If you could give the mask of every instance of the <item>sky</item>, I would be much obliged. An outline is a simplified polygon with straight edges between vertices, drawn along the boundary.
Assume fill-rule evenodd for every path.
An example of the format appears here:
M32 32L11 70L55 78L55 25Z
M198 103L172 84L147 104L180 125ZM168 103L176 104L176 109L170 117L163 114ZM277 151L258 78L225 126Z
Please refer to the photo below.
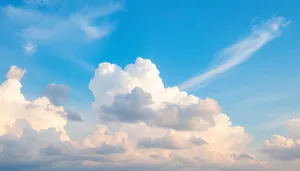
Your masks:
M279 171L283 170L296 171L300 162L300 76L300 58L299 54L300 30L300 13L298 9L300 2L289 0L258 1L220 0L206 1L192 0L186 1L152 0L2 0L0 6L0 170L27 171L70 171L118 170L207 171Z

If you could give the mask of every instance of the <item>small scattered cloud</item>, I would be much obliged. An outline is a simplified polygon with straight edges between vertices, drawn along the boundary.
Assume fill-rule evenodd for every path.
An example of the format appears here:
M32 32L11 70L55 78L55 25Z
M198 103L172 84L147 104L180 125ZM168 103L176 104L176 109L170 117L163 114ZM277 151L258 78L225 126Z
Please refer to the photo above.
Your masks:
M30 43L32 42L28 42L24 45L23 46L24 49L27 54L31 54L35 52L36 50L36 44Z

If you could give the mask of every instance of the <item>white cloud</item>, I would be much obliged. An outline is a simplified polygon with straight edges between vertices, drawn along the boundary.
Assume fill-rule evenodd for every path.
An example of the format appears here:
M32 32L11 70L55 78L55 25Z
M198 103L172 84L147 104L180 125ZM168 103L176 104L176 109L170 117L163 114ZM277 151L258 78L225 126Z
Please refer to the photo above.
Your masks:
M236 165L242 161L234 159L232 155L244 151L250 139L242 127L232 126L228 117L221 113L213 115L214 124L200 130L173 130L163 125L156 126L151 123L144 124L144 117L138 117L141 122L136 123L133 119L121 120L123 122L110 122L102 121L103 123L96 126L93 131L85 133L83 137L75 137L83 131L88 123L78 122L72 122L67 132L65 128L68 121L65 116L69 113L64 107L55 105L46 97L41 97L31 101L27 100L21 92L22 83L17 79L8 78L0 87L0 99L1 103L0 110L1 115L0 126L0 167L6 155L13 154L10 158L6 157L10 168L27 166L41 168L46 165L52 169L57 167L65 169L75 166L84 170L88 169L92 166L100 170L118 163L116 167L127 167L132 168L136 166L153 168L155 166L162 169L161 165L170 163L170 167L166 170L177 170L188 165L195 169L212 165L216 168L222 168L224 164ZM99 91L104 93L96 97L94 106L101 106L95 102L105 102L108 107L114 103L116 97L121 96L118 103L123 104L127 101L129 106L138 109L138 105L146 105L151 111L151 119L157 114L162 115L159 110L166 108L165 103L168 103L167 110L177 110L179 116L183 107L192 110L186 114L193 116L193 112L209 112L220 107L212 100L203 100L180 91L176 88L164 88L155 65L149 60L138 58L135 64L127 65L126 72L112 73L114 65L105 63L99 66L107 65L105 68L100 67L94 79L95 82L93 92ZM125 115L135 118L138 113L134 114L127 113L124 109ZM107 75L98 77L98 73ZM183 117L182 123L188 121ZM74 138L70 139L69 135L73 134ZM135 88L138 82L140 88ZM128 98L126 92L131 93ZM160 93L166 95L161 98ZM148 104L150 96L152 102ZM189 105L196 105L190 109ZM56 83L50 85L57 87ZM126 93L120 95L119 91ZM203 116L203 120L209 119ZM147 85L150 81L152 85ZM110 79L109 75L114 76ZM16 164L21 162L23 165ZM15 70L19 70L16 66ZM117 85L125 85L120 87Z
M101 63L95 73L95 77L90 81L90 88L96 98L93 104L94 108L101 113L102 118L109 120L116 120L124 122L144 122L148 124L153 124L158 126L180 130L196 130L205 129L214 126L215 122L215 117L220 114L220 107L217 102L210 98L203 99L190 95L185 92L181 92L177 87L173 87L165 88L161 79L159 76L159 72L155 65L149 60L138 58L135 63L128 65L123 69L116 65L107 63Z
M107 127L102 125L97 126L93 133L76 141L70 140L65 129L67 122L65 108L53 105L46 97L41 97L31 101L27 100L21 92L22 85L20 79L26 71L13 66L7 74L8 79L0 85L0 111L1 115L0 124L0 170L4 166L2 162L6 161L7 167L12 169L20 163L25 163L18 168L23 170L26 165L31 165L39 168L45 164L50 165L65 164L69 162L76 162L85 160L102 161L101 155L107 155L127 152L128 141L127 134L122 132L114 132L110 133ZM104 160L110 160L109 158Z
M31 54L35 52L36 50L36 45L30 42L28 42L24 45L23 46L24 50L29 54Z
M0 135L7 134L7 126L11 125L19 119L22 119L27 121L33 129L39 131L44 129L53 128L63 133L61 138L67 141L68 137L65 133L64 127L67 121L62 115L66 115L63 107L57 107L52 104L46 97L41 97L31 101L26 100L24 96L21 92L22 85L20 81L24 74L25 70L20 69L13 65L7 74L8 79L0 85L0 99L1 103L0 108L1 117L0 122ZM20 136L21 132L16 135Z
M171 160L166 154L170 154L172 149L176 150L180 149L181 157L187 158L192 157L198 157L199 153L204 160L211 162L224 162L222 158L226 158L226 161L232 162L232 153L243 151L251 139L245 131L243 127L233 126L228 116L221 113L221 108L215 100L211 99L202 99L179 90L177 87L165 87L159 75L159 72L155 65L149 60L141 58L137 58L136 63L127 65L124 69L114 64L106 63L101 63L95 72L95 76L90 82L89 86L94 95L95 99L93 106L104 120L106 124L110 123L128 125L135 125L126 128L129 137L136 137L138 142L137 144L145 154L153 149L160 151L160 153L152 154L157 158L161 157ZM142 134L136 131L141 130ZM218 153L214 155L211 153Z
M267 154L268 154L274 158L279 160L286 161L300 160L300 122L299 118L294 118L296 119L287 120L282 126L286 127L287 132L287 136L275 135L273 135L270 139L265 141L263 146L261 149L261 151Z
M11 66L9 71L8 72L6 76L8 79L12 79L21 80L26 71L26 69L21 69L15 66Z
M92 25L91 22L93 22L93 20L110 15L121 9L123 7L119 4L112 4L104 8L102 8L91 12L87 14L73 14L71 20L76 24L78 24L79 29L84 33L89 40L98 39L100 39L107 35L114 29L114 25L113 24L105 23L101 23L103 24L102 27L100 27L96 25Z
M54 53L60 53L55 56L66 58L66 54L69 60L89 71L93 71L95 67L73 56L69 58L69 50L75 47L82 47L84 43L100 40L106 37L114 31L116 24L115 20L112 15L122 10L123 6L120 2L108 3L101 1L94 1L95 3L89 6L89 2L77 1L67 1L53 0L49 1L41 0L30 0L24 1L26 5L22 6L8 5L0 8L0 14L6 29L18 38L22 39L21 41L26 43L21 45L25 52L30 55L37 51L37 47L40 49L47 48L47 49L51 48ZM40 7L44 8L46 10L40 10Z
M159 72L155 65L150 60L138 58L134 64L129 64L123 69L116 65L108 63L101 63L95 73L94 77L90 82L90 88L94 95L95 99L93 106L102 118L106 119L106 122L123 122L123 124L146 124L149 129L161 129L153 132L140 126L131 129L129 136L137 134L135 130L140 130L144 132L143 135L138 136L140 143L137 144L141 147L158 148L165 150L172 147L178 147L170 136L165 136L170 129L177 130L175 135L180 140L175 140L183 145L190 144L188 149L182 148L185 154L180 156L189 157L204 153L201 157L208 161L221 162L222 160L217 157L212 157L212 151L217 152L217 156L230 157L232 153L243 151L251 139L245 131L243 127L233 126L228 116L221 113L221 108L215 100L211 99L201 99L193 95L189 95L185 92L181 91L176 87L164 87L162 80L159 76Z
M131 170L138 166L140 170L156 167L160 170L164 170L162 166L168 164L167 170L180 170L180 168L194 170L207 170L211 169L228 170L263 171L270 161L263 161L251 154L248 146L251 139L242 126L233 126L228 116L222 113L219 104L212 99L204 100L181 91L174 87L165 88L159 76L159 72L155 65L149 60L138 58L135 64L128 65L123 69L114 64L102 63L96 71L95 76L90 83L90 88L94 94L95 98L93 106L98 112L103 112L103 106L111 109L109 113L102 113L102 117L111 115L119 120L101 120L102 124L96 126L90 125L95 130L86 133L81 137L75 137L83 131L88 123L76 122L66 131L68 111L63 107L54 105L46 96L31 101L27 100L21 92L22 85L20 81L26 71L13 66L7 75L8 79L0 85L0 111L1 115L0 126L0 170L4 160L9 161L7 165L12 168L17 166L23 168L27 166L39 168L46 166L52 171L58 167L63 170L70 169L72 165L83 170L111 168L113 164L121 168L127 167ZM266 141L261 151L277 159L284 161L299 161L299 139L292 139L274 135L270 140ZM181 129L175 121L180 120L179 125L189 125L192 117L198 117L207 122L193 123L201 127L185 127L189 129ZM298 124L298 119L287 121L287 126L293 130ZM50 84L54 87L61 90L58 84ZM68 134L73 134L74 138L70 139ZM206 113L213 115L208 117Z
M277 135L273 135L270 140L266 140L262 149L260 150L263 152L268 154L277 159L285 161L286 160L293 160L300 159L300 139L296 139L288 138L281 136Z
M222 61L220 64L204 73L193 77L185 81L178 86L181 90L192 89L203 84L204 83L228 71L249 59L254 53L260 49L266 44L271 41L275 38L279 36L283 28L287 26L291 22L282 17L275 17L263 22L259 25L253 27L252 33L243 39L228 47L221 51L221 52L218 56L218 60Z
M103 19L108 16L120 10L123 7L119 4L110 4L103 7L88 8L79 13L74 12L67 15L59 15L56 13L50 13L52 12L45 13L28 8L22 7L8 6L2 9L6 18L12 21L20 26L15 28L21 28L17 32L21 31L21 35L25 40L38 42L43 41L63 41L88 39L89 40L95 40L100 39L109 34L113 29L113 24L109 22L104 22ZM36 47L31 43L27 43L24 47L26 50L31 51ZM31 3L38 4L42 3L45 4L49 1L30 1Z

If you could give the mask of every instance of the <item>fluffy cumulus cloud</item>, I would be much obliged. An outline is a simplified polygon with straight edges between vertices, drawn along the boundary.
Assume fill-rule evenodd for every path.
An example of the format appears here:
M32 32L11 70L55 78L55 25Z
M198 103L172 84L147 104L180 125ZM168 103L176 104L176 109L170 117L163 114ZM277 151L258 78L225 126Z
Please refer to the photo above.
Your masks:
M85 160L85 155L89 156L94 161L101 161L101 156L96 155L121 153L125 152L127 143L126 133L117 132L109 133L105 126L97 126L91 134L77 141L71 141L65 129L67 123L66 110L61 106L54 105L47 97L41 97L30 101L25 98L21 91L22 85L20 81L22 77L25 73L25 69L18 68L13 65L7 73L7 80L0 85L0 111L1 115L0 126L0 168L18 169L22 170L28 167L46 167L53 164L62 164L70 162L76 162Z
M51 128L53 127L60 131L64 131L63 127L66 123L66 120L61 117L64 115L64 109L61 107L57 107L52 104L47 98L43 97L30 101L26 100L24 96L21 92L22 85L20 81L25 72L25 70L12 66L8 72L6 81L0 85L0 98L1 104L0 109L1 113L0 130L0 134L6 134L6 126L14 123L18 119L25 119L31 126L35 130L39 130Z
M25 69L21 69L15 66L11 66L10 69L7 74L6 77L9 79L21 80L26 71Z
M165 87L156 66L149 59L137 58L134 64L130 64L122 68L117 65L105 62L100 64L89 86L95 98L93 103L93 107L98 113L101 119L109 123L128 125L136 131L129 130L129 137L135 137L137 151L142 151L145 155L148 154L151 159L157 159L169 161L186 161L193 165L197 165L199 160L216 164L228 164L237 161L233 154L240 154L251 140L248 134L245 132L243 127L237 126L233 126L228 116L222 113L218 102L210 98L202 99L179 90L178 87ZM137 130L145 131L138 134ZM156 129L156 131L147 131L150 129Z
M134 64L129 64L124 68L108 63L101 63L90 82L89 87L95 97L92 105L100 119L97 124L82 120L71 115L71 111L62 105L69 91L64 85L50 84L46 89L45 97L29 100L24 97L21 90L21 79L26 70L12 66L7 75L7 79L0 85L0 111L1 115L0 126L0 170L23 170L50 171L57 170L61 171L72 170L154 170L202 170L207 171L216 170L225 171L229 170L258 171L270 168L267 161L262 160L249 149L250 137L241 126L234 126L228 116L223 113L217 101L209 98L202 99L179 90L177 87L165 87L156 66L149 60L138 57ZM277 136L266 142L261 151L281 160L297 160L299 156L299 140ZM290 121L289 125L295 125L295 121Z
M129 64L123 69L116 65L108 63L101 63L95 72L95 76L90 83L90 88L96 98L93 104L94 108L102 114L102 118L124 122L144 122L153 125L180 130L198 130L210 128L215 126L218 115L222 115L220 107L216 101L208 98L202 99L192 95L189 95L185 92L181 91L176 87L165 88L159 74L159 72L155 65L149 60L138 58L134 64Z
M300 140L298 139L287 138L279 135L273 135L270 140L266 140L262 149L262 151L269 154L277 159L284 160L291 160L300 159Z
M217 141L215 137L211 139L210 133L219 134L218 140L223 138L229 141L231 136L240 136L240 140L234 141L243 144L249 141L249 137L244 131L243 127L233 126L228 116L222 113L219 104L215 100L208 98L202 99L179 90L177 87L165 87L160 76L156 65L149 60L141 58L137 58L135 64L129 64L123 69L116 65L108 63L103 63L99 64L99 68L95 71L95 76L90 82L90 88L96 98L93 104L94 109L97 110L101 118L114 122L133 123L144 123L149 126L167 129L172 129L185 134L200 134L207 137L208 140Z
M269 139L271 140L266 140L262 149L261 148L262 152L269 154L271 156L276 159L284 161L295 160L300 160L300 122L299 118L295 118L297 119L287 120L285 127L286 125L287 133L288 137L286 137L278 135L274 135Z

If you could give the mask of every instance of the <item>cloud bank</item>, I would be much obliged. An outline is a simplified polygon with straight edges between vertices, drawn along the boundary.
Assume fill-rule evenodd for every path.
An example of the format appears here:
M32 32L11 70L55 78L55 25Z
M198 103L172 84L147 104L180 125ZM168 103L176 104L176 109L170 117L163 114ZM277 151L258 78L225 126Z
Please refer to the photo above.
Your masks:
M176 87L165 87L156 66L152 61L138 57L135 62L122 68L115 64L105 62L99 64L94 76L90 81L89 87L94 96L93 108L99 116L100 120L95 123L86 122L62 105L68 96L69 90L66 86L53 83L46 87L46 96L31 100L27 100L21 90L22 86L20 82L26 71L13 65L7 74L7 80L0 85L0 111L1 115L0 126L0 169L48 171L87 170L154 170L200 170L209 171L213 169L222 171L235 170L250 171L281 170L283 165L271 165L274 160L297 163L299 159L299 139L275 135L264 143L258 152L249 148L252 139L242 126L234 126L228 116L224 114L218 102L209 98L203 99L180 90ZM292 129L298 127L298 118L286 122L287 130L293 130L289 135L297 137L299 131ZM266 154L272 158L266 160L259 157ZM290 170L295 171L297 167L290 166ZM87 132L87 127L91 128Z
M15 170L71 170L75 168L79 170L117 170L121 168L131 170L146 170L156 168L160 170L180 170L184 169L197 170L210 170L214 168L222 170L238 168L263 168L264 162L252 157L243 157L249 153L247 147L251 139L242 126L233 126L228 116L222 113L219 104L212 99L201 99L181 91L176 87L165 87L156 66L149 59L137 58L136 63L128 65L123 69L114 64L101 63L90 83L90 88L94 94L95 98L93 106L100 116L101 120L95 125L91 123L75 122L67 117L69 111L56 103L55 97L61 100L65 97L60 91L62 86L55 84L50 84L50 95L32 100L27 100L22 93L21 89L22 85L20 81L26 71L15 66L8 72L8 79L1 84L0 89L1 112L0 131L0 168ZM76 134L81 134L87 124L93 129L82 136L76 138ZM71 133L74 137L76 131L75 138L70 138Z

